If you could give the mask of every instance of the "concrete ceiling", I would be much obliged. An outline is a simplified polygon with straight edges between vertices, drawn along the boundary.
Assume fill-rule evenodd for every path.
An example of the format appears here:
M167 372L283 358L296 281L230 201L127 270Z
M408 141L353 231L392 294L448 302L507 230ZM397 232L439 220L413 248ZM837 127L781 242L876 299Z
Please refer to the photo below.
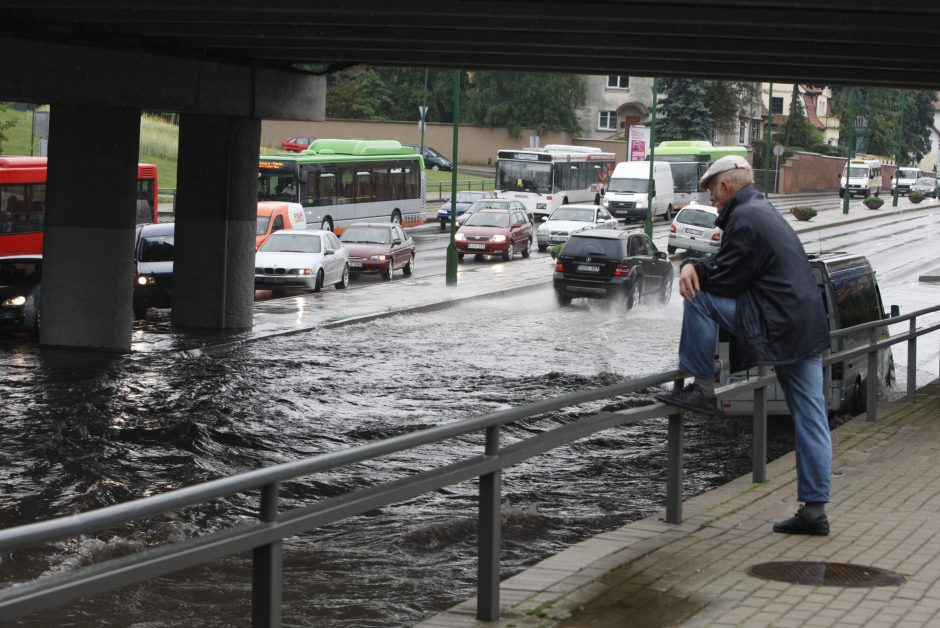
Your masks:
M900 4L851 0L728 0L693 2L662 0L572 2L553 0L505 1L454 1L360 0L353 2L227 0L219 3L194 0L128 1L3 1L0 37L86 46L267 69L323 73L357 64L562 72L749 79L769 81L940 88L940 1L909 0Z

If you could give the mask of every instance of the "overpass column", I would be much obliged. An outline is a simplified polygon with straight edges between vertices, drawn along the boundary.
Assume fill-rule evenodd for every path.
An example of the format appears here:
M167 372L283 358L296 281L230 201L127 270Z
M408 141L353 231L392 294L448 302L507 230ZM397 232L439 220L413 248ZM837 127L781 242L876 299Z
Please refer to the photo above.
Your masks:
M253 320L254 272L258 162L260 143L260 118L182 114L180 124L172 314L173 323L180 326L216 329L250 329Z
M129 351L131 340L133 279L133 257L140 117L140 110L120 107L79 106L59 104L51 107L41 306L41 344L46 345Z

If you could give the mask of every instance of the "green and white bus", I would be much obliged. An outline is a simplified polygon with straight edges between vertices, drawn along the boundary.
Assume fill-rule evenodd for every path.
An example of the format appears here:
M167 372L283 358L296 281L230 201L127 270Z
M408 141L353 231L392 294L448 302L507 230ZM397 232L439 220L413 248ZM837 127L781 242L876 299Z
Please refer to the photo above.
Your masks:
M680 208L691 202L710 204L709 192L699 190L699 180L713 161L728 155L737 155L747 159L747 149L741 146L713 146L709 141L663 141L655 149L654 160L669 162L672 170L675 194L675 208Z
M299 203L303 206L308 227L341 233L351 224L357 222L390 222L410 226L422 223L426 186L423 160L413 149L393 140L362 140L318 139L300 153L262 155L259 160L258 201L283 201Z

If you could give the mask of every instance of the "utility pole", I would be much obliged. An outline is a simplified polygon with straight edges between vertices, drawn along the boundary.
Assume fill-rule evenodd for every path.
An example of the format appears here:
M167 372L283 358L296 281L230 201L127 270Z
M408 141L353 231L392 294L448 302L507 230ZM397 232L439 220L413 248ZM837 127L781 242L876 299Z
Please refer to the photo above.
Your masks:
M446 266L446 285L457 285L457 266L458 262L455 242L456 226L456 197L458 169L458 135L460 111L460 88L461 70L454 70L454 91L453 100L454 104L452 172L451 180L451 206L450 239L447 251Z
M899 93L899 104L898 127L897 137L896 160L895 182L893 194L892 206L897 207L899 199L899 170L901 166L901 161L903 134L903 130L904 110L906 102L906 92L902 89Z
M650 136L649 170L648 193L646 217L644 225L644 230L647 236L652 238L653 234L652 217L652 205L654 194L654 167L655 145L658 91L659 79L655 77L652 89L652 114Z
M764 195L766 198L768 191L768 185L770 177L770 171L769 167L770 161L772 142L773 120L773 84L771 81L769 91L768 121L765 138L766 147L765 154L765 166Z
M856 88L852 87L850 93L850 107L848 135L846 150L847 157L845 173L846 180L843 197L843 214L849 214L849 199L851 195L849 190L850 174L850 165L853 154L854 156L856 113Z

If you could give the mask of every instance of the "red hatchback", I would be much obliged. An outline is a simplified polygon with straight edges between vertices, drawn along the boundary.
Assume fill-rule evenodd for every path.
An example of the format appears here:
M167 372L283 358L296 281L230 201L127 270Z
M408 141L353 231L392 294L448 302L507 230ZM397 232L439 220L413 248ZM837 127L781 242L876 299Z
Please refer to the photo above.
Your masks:
M478 255L500 255L505 260L511 260L516 251L520 251L523 258L529 257L533 236L533 224L525 211L516 209L483 209L471 215L457 231L455 236L458 258L462 259L468 253Z
M290 137L283 140L282 145L281 144L282 149L292 152L300 152L306 149L314 142L315 138L307 137Z
M354 223L345 229L340 238L349 254L349 264L350 272L355 274L366 273L380 273L384 279L391 279L395 270L402 269L405 276L410 276L414 270L415 258L415 245L413 239L406 235L399 224L391 223Z

